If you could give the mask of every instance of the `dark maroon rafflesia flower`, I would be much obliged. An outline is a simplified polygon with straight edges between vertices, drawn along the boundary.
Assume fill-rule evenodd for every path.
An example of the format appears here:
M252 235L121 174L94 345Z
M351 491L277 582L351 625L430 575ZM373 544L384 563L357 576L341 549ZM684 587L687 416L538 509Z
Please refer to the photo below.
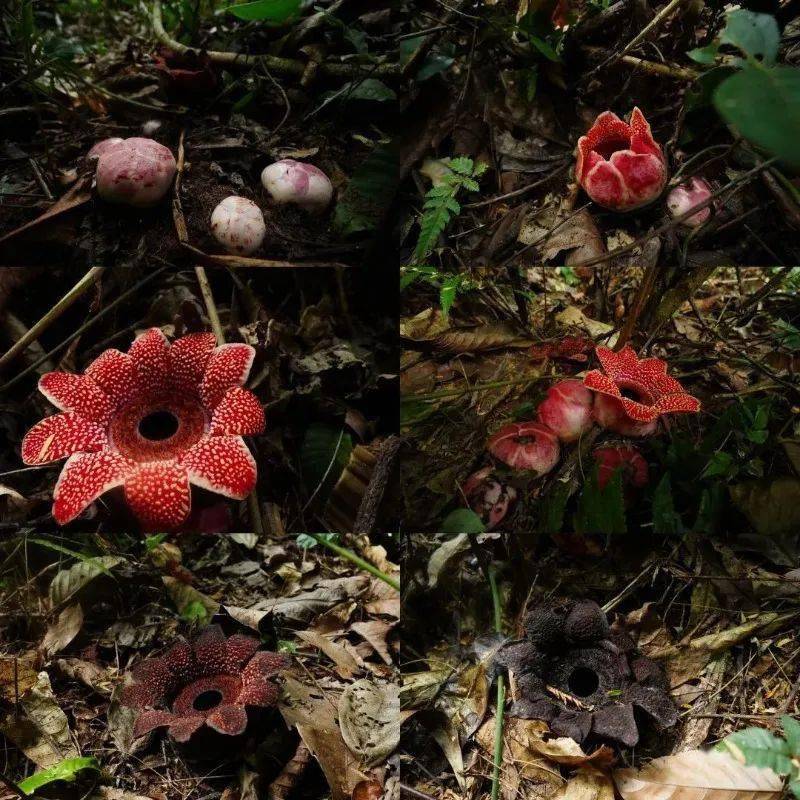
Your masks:
M226 638L219 625L208 626L192 643L181 639L162 656L141 661L131 672L135 682L125 687L122 694L122 704L139 710L133 733L138 737L165 726L169 736L177 742L184 743L204 727L226 736L237 736L244 733L248 724L248 707L266 708L277 704L279 690L273 679L290 664L287 657L273 652L259 651L260 642L254 638L238 634Z

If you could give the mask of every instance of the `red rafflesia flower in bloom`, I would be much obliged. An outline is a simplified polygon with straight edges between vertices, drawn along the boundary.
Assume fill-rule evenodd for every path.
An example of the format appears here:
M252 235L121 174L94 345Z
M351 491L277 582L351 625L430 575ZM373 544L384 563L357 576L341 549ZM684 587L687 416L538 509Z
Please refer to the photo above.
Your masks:
M487 448L494 457L515 469L526 470L534 470L540 474L545 474L553 468L559 459L560 449L558 438L550 428L538 422L510 423L496 432L488 441Z
M696 206L710 198L713 192L708 183L701 178L693 177L688 181L676 187L669 192L667 199L667 206L673 217L678 217L690 211ZM682 221L682 224L688 227L698 227L707 221L711 214L711 206L706 206Z
M170 344L160 329L154 327L135 339L127 354L110 348L93 361L82 375L59 372L46 373L39 381L39 390L63 413L43 419L28 432L22 443L22 460L32 466L68 458L54 490L53 516L60 525L71 521L100 495L122 485L129 506L147 529L170 529L179 526L189 515L191 504L190 483L234 499L244 499L256 485L256 464L241 436L264 432L264 412L255 395L242 388L254 359L254 348L244 344L216 345L214 333L189 334Z
M622 482L624 487L642 488L649 482L649 470L647 462L635 447L629 446L607 446L598 448L594 452L594 459L599 464L598 475L598 485L601 490L605 488L617 469L622 468Z
M619 353L598 345L596 352L604 371L592 370L584 377L584 384L597 394L594 404L594 417L601 426L626 436L644 436L652 434L656 430L658 418L664 414L680 412L697 413L700 409L700 402L685 391L679 382L666 374L667 366L665 361L655 358L639 359L631 347L626 345Z
M539 405L538 412L539 420L553 431L562 442L574 442L593 425L592 413L593 395L580 380L564 380L554 385L548 390L546 399Z
M280 692L272 679L290 664L286 656L259 650L260 640L238 634L226 638L219 626L208 626L192 643L181 640L170 648L163 656L142 661L131 671L135 682L123 688L121 704L140 710L134 726L134 736L140 737L160 727L167 727L169 736L178 742L185 743L203 727L227 736L237 736L244 733L248 724L247 707L270 707L276 704Z
M660 147L653 138L650 127L639 109L634 107L629 125L609 110L600 114L587 134L579 139L576 151L577 162L575 172L577 180L592 200L602 206L615 211L629 211L648 204L660 195L667 181L666 160Z

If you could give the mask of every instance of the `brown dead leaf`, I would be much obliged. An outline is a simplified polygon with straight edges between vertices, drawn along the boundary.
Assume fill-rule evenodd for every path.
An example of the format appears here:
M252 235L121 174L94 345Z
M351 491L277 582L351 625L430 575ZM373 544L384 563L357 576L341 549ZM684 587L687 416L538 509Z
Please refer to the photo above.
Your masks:
M623 769L614 771L614 778L617 787L624 800L652 800L657 797L661 800L779 800L782 795L783 780L770 770L744 765L726 753L710 751L693 750L655 760L641 770Z
M78 634L82 628L84 616L80 603L75 602L63 609L56 620L49 626L41 645L42 650L46 659L50 658L56 653L64 649Z
M521 334L512 326L505 323L493 323L471 328L453 330L440 334L435 340L436 347L442 351L454 353L470 353L483 352L505 348L525 348L533 345L533 340Z
M323 652L336 666L336 671L344 680L351 680L355 674L361 670L354 657L341 646L314 630L297 632L297 637Z
M360 757L364 766L373 766L382 762L396 749L400 740L399 701L398 687L394 684L366 679L362 679L346 687L340 698L338 709L340 727L343 738L349 749Z
M380 620L370 620L372 621L357 622L352 624L351 629L366 640L371 645L386 664L391 666L393 662L390 652L389 652L387 639L393 628L394 624L387 623Z
M746 515L759 534L766 536L772 536L795 532L800 526L800 479L786 477L777 479L767 484L757 481L747 482L730 487L731 498L739 510Z
M553 800L614 800L614 786L610 776L592 767L581 767L578 771L558 793L554 796Z
M15 703L17 699L35 685L37 678L37 671L33 669L34 657L31 653L30 655L17 658L10 656L0 657L0 698L10 703Z

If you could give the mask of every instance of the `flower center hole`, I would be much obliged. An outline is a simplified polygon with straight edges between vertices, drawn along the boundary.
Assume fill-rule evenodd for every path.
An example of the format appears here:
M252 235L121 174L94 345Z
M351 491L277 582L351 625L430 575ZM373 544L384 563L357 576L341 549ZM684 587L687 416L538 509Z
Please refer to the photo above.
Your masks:
M617 139L612 139L601 142L593 149L605 159L608 160L614 152L630 149L630 140L621 138Z
M568 686L571 693L578 697L588 697L595 693L599 686L599 677L595 671L586 667L578 667L572 671L568 679Z
M222 700L222 692L212 689L203 692L194 699L193 708L198 711L207 711L214 708L219 705Z
M168 439L174 435L178 429L179 422L176 416L169 411L159 410L151 413L144 417L139 423L138 429L141 436L146 439L153 441L160 441Z

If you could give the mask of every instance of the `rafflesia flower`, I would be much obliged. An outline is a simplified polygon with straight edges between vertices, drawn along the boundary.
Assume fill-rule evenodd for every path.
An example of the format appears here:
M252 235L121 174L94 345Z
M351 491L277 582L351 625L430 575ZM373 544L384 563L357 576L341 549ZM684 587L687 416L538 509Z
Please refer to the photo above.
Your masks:
M134 137L123 140L104 140L89 151L89 159L97 157L96 181L98 194L104 200L111 203L124 204L142 208L155 205L162 199L169 189L176 171L176 162L170 150L152 139Z
M594 458L598 466L598 485L601 490L605 488L617 469L622 469L622 483L624 488L641 488L648 484L649 478L649 471L647 462L635 447L624 445L618 446L608 446L597 448L594 452Z
M54 489L53 515L57 523L66 525L103 493L123 486L125 499L146 529L173 529L188 517L191 507L190 483L237 500L246 497L256 484L257 465L241 436L264 432L264 411L254 395L243 388L254 358L254 349L247 344L225 344L217 347L214 333L192 333L170 344L159 328L151 328L134 341L127 354L110 348L92 362L83 375L60 372L47 373L39 380L39 389L62 413L42 419L25 436L21 449L23 462L32 466L68 458Z
M180 639L163 656L142 661L131 672L135 682L122 689L121 704L139 710L134 727L134 736L139 737L165 726L169 736L178 743L187 743L192 736L205 727L225 736L238 736L244 733L248 725L248 708L267 708L275 705L280 691L272 679L288 666L288 658L279 654L258 650L260 642L252 637L236 635L226 638L219 626L208 626L192 643Z
M261 179L264 187L277 204L293 203L312 213L321 213L327 208L331 201L333 193L332 185L325 173L314 165L290 159L284 159L267 166L262 172Z
M629 125L609 110L600 114L587 134L579 139L576 151L577 162L575 171L576 179L594 202L610 210L625 212L647 205L660 195L667 181L667 169L664 154L653 138L650 127L639 109L634 107Z
M547 398L539 405L538 412L539 420L553 431L562 442L574 442L593 425L592 413L593 395L580 380L564 380L551 387L547 393Z
M477 514L490 529L495 528L506 516L511 506L516 502L517 492L512 486L505 485L498 477L494 475L491 467L484 467L471 475L463 484L462 489L471 509Z
M524 470L533 470L542 475L552 470L558 461L560 453L559 441L555 433L545 425L538 422L508 423L489 438L487 448L494 457L515 469Z
M585 386L597 393L594 403L594 418L601 426L626 436L646 436L655 432L659 417L665 414L680 412L695 413L700 410L700 402L685 391L679 382L666 374L667 366L665 361L655 358L638 359L631 346L626 346L619 353L598 345L596 352L604 371L592 370L584 378Z
M709 199L712 194L711 188L705 180L693 176L688 182L681 184L670 191L667 198L667 206L673 217L678 217L688 212L699 204ZM706 206L682 221L681 224L692 228L698 227L707 221L711 214L711 206Z

